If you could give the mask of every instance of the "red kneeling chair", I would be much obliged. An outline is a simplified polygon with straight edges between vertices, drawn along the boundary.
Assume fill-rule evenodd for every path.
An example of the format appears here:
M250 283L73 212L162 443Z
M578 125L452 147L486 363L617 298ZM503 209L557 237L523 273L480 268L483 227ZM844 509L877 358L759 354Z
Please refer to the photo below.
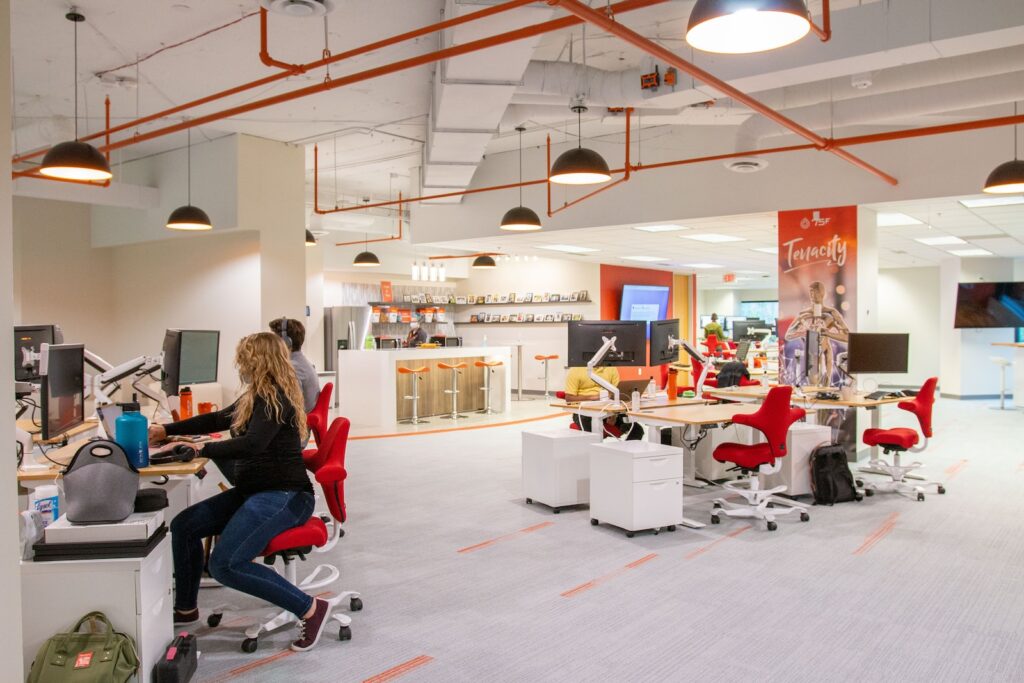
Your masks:
M608 422L606 417L604 424L604 431L603 436L610 436L616 438L621 438L623 432L613 423ZM570 424L570 429L581 431L581 426L573 419ZM557 391L555 395L559 400L565 400L566 395L565 391Z
M777 527L774 517L795 511L799 511L801 521L810 521L806 508L787 499L782 499L774 496L786 490L787 486L779 486L769 489L760 489L759 475L768 475L776 473L781 469L781 458L787 454L786 437L791 425L805 416L805 410L791 406L792 386L779 386L771 389L758 411L752 414L738 414L733 416L732 423L753 427L762 432L767 442L752 445L733 443L722 443L712 453L715 460L736 465L746 474L751 474L747 480L725 482L722 486L730 492L742 496L746 501L746 505L735 505L721 498L715 500L711 518L713 525L720 522L720 514L766 521L768 531L774 531Z
M307 415L307 422L312 436L318 446L322 443L328 427L330 403L333 391L333 383L327 382L320 392L314 407Z
M346 478L345 459L350 423L347 418L339 417L333 421L318 449L305 451L304 458L307 468L313 473L326 501L330 514L330 519L314 515L302 525L283 532L270 541L262 553L264 564L275 565L278 558L283 561L283 577L307 593L314 593L338 580L341 571L333 565L320 564L299 583L297 579L297 563L305 561L308 554L328 552L344 534L341 524L346 520L344 484ZM251 653L257 649L259 635L265 631L269 632L296 620L294 613L282 611L264 622L255 624L246 629L242 650ZM327 599L332 608L348 599L350 611L360 611L363 607L359 592L341 591ZM331 618L339 623L339 640L351 640L351 618L343 614L332 614ZM207 621L209 626L216 627L221 622L225 607L214 608Z
M920 462L914 462L908 465L902 465L900 461L901 454L906 451L921 452L927 445L927 441L932 435L932 416L937 378L933 377L926 380L916 396L911 400L898 403L898 407L913 413L917 418L925 440L921 447L917 447L920 438L916 430L908 428L876 429L866 429L863 435L864 444L874 447L880 447L885 455L893 453L893 464L878 458L873 458L862 472L885 475L889 477L889 481L857 481L858 485L863 486L866 495L870 496L876 491L906 494L916 494L917 501L925 501L924 487L935 486L939 494L945 494L945 488L941 483L934 481L923 481L917 484L910 484L905 481L908 472L923 466Z

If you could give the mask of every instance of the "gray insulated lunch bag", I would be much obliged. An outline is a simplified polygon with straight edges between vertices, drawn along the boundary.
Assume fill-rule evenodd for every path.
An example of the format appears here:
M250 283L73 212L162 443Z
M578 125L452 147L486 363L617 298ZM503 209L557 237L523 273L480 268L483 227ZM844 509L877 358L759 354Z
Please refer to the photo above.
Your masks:
M119 523L132 513L139 484L139 472L130 462L124 449L112 440L96 439L90 441L78 450L63 473L63 483L66 502L66 514L69 521L75 524Z

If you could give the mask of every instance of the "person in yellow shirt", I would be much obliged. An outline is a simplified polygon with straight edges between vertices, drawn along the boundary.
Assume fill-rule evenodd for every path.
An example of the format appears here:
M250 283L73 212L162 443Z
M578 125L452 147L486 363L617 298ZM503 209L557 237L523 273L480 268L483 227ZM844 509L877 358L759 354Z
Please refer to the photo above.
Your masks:
M712 335L715 335L719 341L724 341L726 337L725 331L722 326L718 321L717 313L711 313L711 322L704 326L705 337Z
M565 397L566 402L575 403L599 399L602 388L590 378L586 367L571 367L566 378ZM627 440L639 440L643 438L643 430L638 426L632 426L621 413L605 419L606 433L608 433L607 426L612 425L622 433L627 433ZM614 386L618 386L620 377L617 369L613 367L598 367L593 370L597 376ZM573 421L584 431L590 431L592 426L592 419L588 416L573 415Z

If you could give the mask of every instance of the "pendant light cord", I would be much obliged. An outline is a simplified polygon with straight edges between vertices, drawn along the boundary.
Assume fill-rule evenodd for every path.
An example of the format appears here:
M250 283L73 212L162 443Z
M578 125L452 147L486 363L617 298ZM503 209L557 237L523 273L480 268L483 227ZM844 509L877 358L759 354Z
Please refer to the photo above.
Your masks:
M78 72L78 52L77 27L78 21L73 19L72 21L74 29L74 95L75 99L74 106L75 132L75 140L79 140L78 113L78 84L77 80ZM72 8L72 12L77 11L76 8Z
M520 126L518 130L519 136L519 204L521 208L523 204L522 173L522 127Z
M187 128L187 204L191 206L191 128Z
M1018 130L1019 126L1014 126L1013 130L1014 132L1014 159L1019 161L1019 132ZM1019 111L1018 104L1019 104L1016 100L1014 103L1014 111L1015 117L1019 115Z

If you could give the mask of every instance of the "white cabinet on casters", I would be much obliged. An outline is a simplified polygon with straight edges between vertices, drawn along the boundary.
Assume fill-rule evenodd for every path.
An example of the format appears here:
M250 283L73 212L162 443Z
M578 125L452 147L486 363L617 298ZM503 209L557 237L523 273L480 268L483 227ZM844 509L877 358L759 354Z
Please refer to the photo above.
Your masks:
M522 475L524 496L528 505L537 502L550 506L557 515L563 507L588 504L589 498L589 448L602 440L598 434L565 428L566 429L522 433Z
M633 537L636 531L653 529L656 534L662 528L672 531L683 522L683 449L646 441L618 441L608 443L596 444L590 447L590 498L591 524L607 523L625 530L627 537Z

